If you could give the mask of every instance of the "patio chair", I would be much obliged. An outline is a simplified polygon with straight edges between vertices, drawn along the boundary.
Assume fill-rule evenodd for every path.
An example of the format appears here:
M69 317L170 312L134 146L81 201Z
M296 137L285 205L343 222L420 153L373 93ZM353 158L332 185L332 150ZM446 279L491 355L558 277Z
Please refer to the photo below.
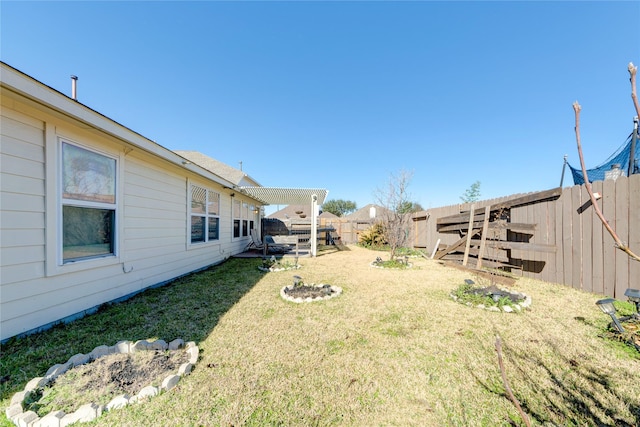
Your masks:
M284 253L288 252L292 249L291 244L293 243L286 243L278 242L273 238L275 237L267 234L264 238L264 243L267 247L266 252L269 253ZM284 236L287 238L293 237L291 236ZM296 249L297 247L297 237L296 240ZM277 239L282 236L276 236Z
M250 230L251 241L245 250L262 250L264 254L271 253L284 253L290 251L290 246L286 244L280 244L275 242L272 236L265 236L265 242L261 241L257 233L257 229Z
M263 243L259 238L257 234L257 230L253 228L250 232L251 241L247 247L246 250L256 249L257 250L264 250L264 246L265 247Z

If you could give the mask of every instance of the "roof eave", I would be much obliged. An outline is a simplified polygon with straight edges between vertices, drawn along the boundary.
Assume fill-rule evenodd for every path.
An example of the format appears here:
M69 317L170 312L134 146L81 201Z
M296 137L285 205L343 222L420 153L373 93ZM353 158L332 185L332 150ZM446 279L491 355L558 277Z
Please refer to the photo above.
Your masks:
M199 166L193 164L183 157L100 113L1 61L0 62L1 67L0 78L0 85L3 89L14 93L25 99L30 101L33 106L40 109L52 110L60 115L82 123L87 126L116 138L131 146L138 148L224 186L233 186L233 183Z

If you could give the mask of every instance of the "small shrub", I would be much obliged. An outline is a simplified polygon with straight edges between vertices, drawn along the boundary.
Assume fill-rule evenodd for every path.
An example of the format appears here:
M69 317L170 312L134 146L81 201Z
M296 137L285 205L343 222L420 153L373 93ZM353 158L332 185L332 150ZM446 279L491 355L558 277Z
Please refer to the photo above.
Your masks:
M358 239L358 243L365 247L376 247L378 248L384 246L386 243L384 239L384 231L383 227L381 223L375 223L369 228L360 233Z
M407 247L400 247L402 248L398 248L396 252L396 256L404 256L415 257L419 257L423 256L423 252L422 251Z

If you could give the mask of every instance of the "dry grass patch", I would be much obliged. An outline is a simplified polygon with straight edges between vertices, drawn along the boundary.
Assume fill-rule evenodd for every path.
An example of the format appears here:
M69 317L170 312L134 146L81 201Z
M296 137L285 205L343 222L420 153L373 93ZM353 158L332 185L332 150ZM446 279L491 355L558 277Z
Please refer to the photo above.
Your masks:
M494 346L496 334L501 336L507 376L517 398L535 425L637 425L640 421L640 401L637 390L640 358L599 337L607 321L594 304L598 296L528 279L519 279L513 288L533 297L532 310L519 314L492 313L452 302L448 294L470 275L427 259L413 259L414 267L408 270L382 270L368 266L380 253L357 247L348 250L301 261L302 270L252 274L261 260L234 260L153 294L173 302L175 307L202 305L201 314L215 316L211 322L194 315L146 313L151 323L165 321L186 340L196 340L202 355L197 368L174 389L145 404L103 415L95 424L100 426L141 425L151 419L166 425L280 425L285 426L336 425L504 426L524 424L504 392ZM335 299L298 305L284 300L278 295L282 286L292 283L293 274L301 275L305 283L325 283L342 287L343 293ZM140 336L158 335L165 340L174 338L156 329ZM79 329L91 323L88 318L73 325ZM224 309L213 309L218 294Z

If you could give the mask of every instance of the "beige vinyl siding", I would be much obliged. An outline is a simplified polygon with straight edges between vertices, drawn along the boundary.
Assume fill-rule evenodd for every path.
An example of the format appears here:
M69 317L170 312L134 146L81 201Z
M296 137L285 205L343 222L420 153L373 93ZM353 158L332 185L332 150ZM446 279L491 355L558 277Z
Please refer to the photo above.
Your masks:
M124 179L124 197L125 209L123 250L122 255L125 269L133 269L126 275L134 277L141 282L144 287L190 272L186 255L186 177L164 170L162 163L154 163L152 158L136 151L128 155L126 159Z
M21 282L29 282L29 281L44 277L45 271L44 262L26 262L24 263L15 263L2 267L2 288L0 291L0 309L2 318L4 322L5 316L4 310L7 306L3 305L8 302L7 297L8 288L17 282L19 288ZM5 279L8 282L5 284Z
M10 333L16 328L6 323L7 319L22 315L14 312L24 312L27 299L31 294L31 284L36 282L44 276L45 255L44 251L45 209L44 122L40 120L11 108L15 104L2 96L2 114L0 118L1 149L0 160L0 268L2 272L0 276L0 315L2 319L2 334Z
M8 286L6 293L12 304L7 304L3 311L3 337L11 336L10 331L14 334L27 331L88 310L101 304L129 294L134 290L140 290L144 288L142 283L133 283L128 275L124 275L119 267L112 266L94 270L87 270L71 274L33 280L23 284L17 283ZM21 289L27 285L30 289L30 294L28 298L16 298L22 294Z
M44 179L44 170L42 161L27 159L12 155L1 155L0 159L3 174L16 176L29 181L30 185L26 190L32 192L29 194L35 194L40 197L42 196L42 183ZM14 142L14 145L16 143L20 144L19 140Z
M248 242L231 242L231 199L219 183L211 182L189 170L99 131L77 123L52 111L19 102L17 94L6 96L3 88L0 156L1 166L0 223L1 227L0 246L0 296L1 340L84 312L103 304L219 262L244 249ZM57 187L59 138L115 156L118 160L118 171L117 252L116 257L76 262L71 265L58 266L54 248L58 245L56 226L59 218ZM219 241L191 245L188 224L188 194L190 181L220 193L220 237Z
M2 282L15 280L13 270L17 269L22 271L41 270L44 259L44 191L44 122L9 109L3 99L2 115L0 119L0 131L2 139L2 152L0 156L0 205L2 212L0 219L1 238L0 257L0 266L2 270Z

